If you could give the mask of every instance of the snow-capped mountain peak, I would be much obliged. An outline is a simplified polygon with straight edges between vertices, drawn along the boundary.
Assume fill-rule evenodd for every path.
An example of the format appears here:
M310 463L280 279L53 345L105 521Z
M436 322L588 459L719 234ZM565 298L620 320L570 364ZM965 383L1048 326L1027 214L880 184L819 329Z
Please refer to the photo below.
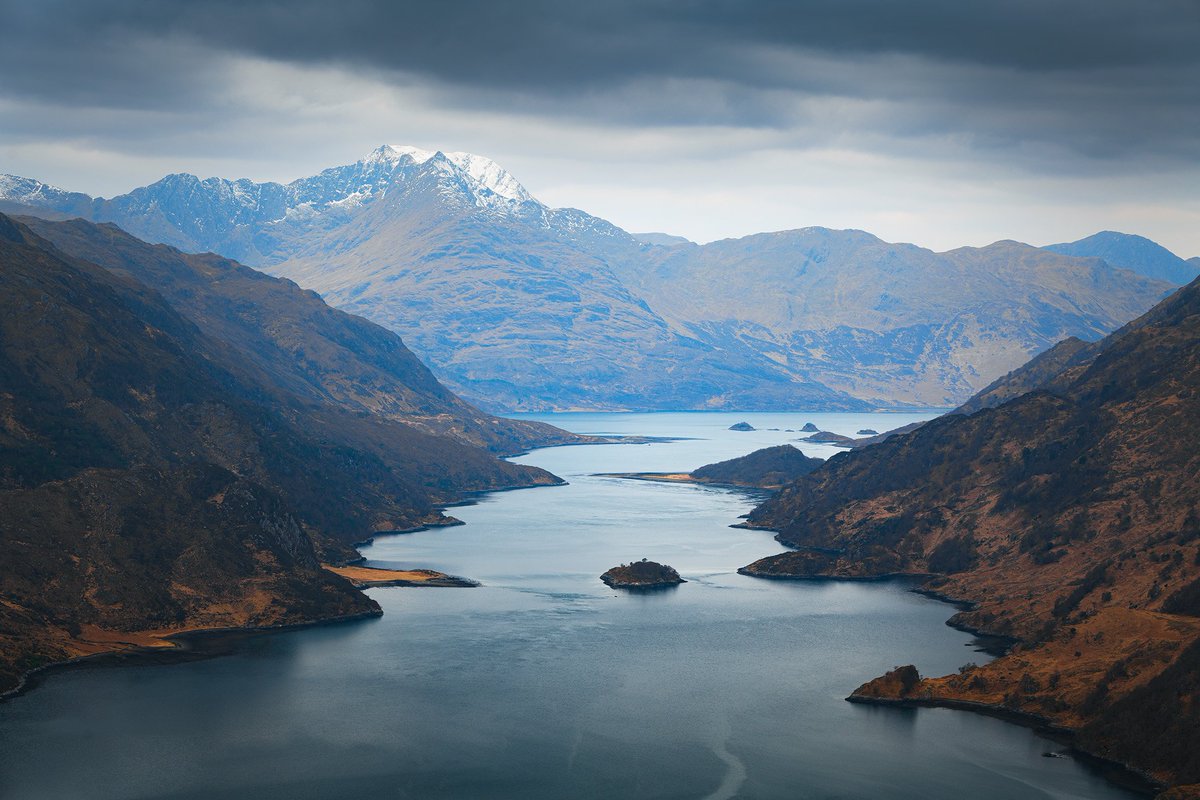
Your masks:
M85 195L68 191L34 179L7 174L0 174L0 199L40 206L52 207L63 202L72 202L82 199L91 200Z
M384 164L394 169L406 161L414 165L423 165L440 156L451 164L477 193L489 193L518 203L537 202L512 175L491 159L466 152L447 152L428 150L407 145L383 145L376 149L363 160L364 165L377 165Z

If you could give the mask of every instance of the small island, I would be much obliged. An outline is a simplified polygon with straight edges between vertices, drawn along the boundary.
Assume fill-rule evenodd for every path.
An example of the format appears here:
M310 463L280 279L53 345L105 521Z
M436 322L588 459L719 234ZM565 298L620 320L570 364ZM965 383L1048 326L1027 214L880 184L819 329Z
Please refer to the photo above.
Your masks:
M686 582L673 567L644 559L620 565L605 572L600 578L605 584L613 588L634 589L647 589L664 588Z
M803 441L815 443L822 443L842 445L847 446L855 440L851 437L827 431L820 431L803 439Z
M734 431L746 432L755 431L756 429L746 421L741 421L729 427L729 430Z

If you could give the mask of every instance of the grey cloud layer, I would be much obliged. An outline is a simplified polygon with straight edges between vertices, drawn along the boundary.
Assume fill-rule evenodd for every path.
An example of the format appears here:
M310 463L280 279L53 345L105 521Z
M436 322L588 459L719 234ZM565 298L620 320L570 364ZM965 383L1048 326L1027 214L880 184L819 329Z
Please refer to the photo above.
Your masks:
M303 65L341 65L390 81L438 85L445 105L493 108L612 124L701 125L818 129L832 137L966 136L972 148L1010 150L1031 142L1090 158L1190 158L1200 154L1200 4L1192 0L1129 0L966 2L959 0L819 0L815 2L495 2L484 0L414 4L359 0L280 2L205 0L177 3L155 0L14 2L5 2L0 95L46 104L82 104L103 108L176 108L221 105L220 55L239 54ZM829 100L843 101L836 116L828 113Z

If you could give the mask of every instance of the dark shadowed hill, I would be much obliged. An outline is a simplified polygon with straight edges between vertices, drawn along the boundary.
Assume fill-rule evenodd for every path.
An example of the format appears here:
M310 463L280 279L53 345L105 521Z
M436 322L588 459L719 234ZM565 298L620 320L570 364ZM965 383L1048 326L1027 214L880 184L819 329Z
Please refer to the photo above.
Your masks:
M1021 643L1010 654L984 667L921 682L897 697L883 683L864 686L860 695L923 702L974 702L1041 717L1082 732L1080 742L1100 755L1131 763L1167 782L1200 782L1195 758L1181 758L1173 742L1200 738L1194 663L1200 623L1200 285L1197 280L1091 348L1068 342L1009 383L1035 389L971 414L948 415L871 447L836 456L753 511L749 523L777 530L779 541L798 549L751 564L745 572L766 577L931 575L925 586L972 605L954 619L965 627L1013 637ZM1135 698L1173 697L1172 702L1149 706ZM1119 711L1138 704L1138 715Z
M62 223L26 217L21 222L68 254L99 264L115 274L126 275L160 292L172 306L261 372L264 389L282 400L335 405L341 409L385 417L424 431L442 435L508 455L536 447L582 440L543 423L498 418L478 411L441 385L394 333L364 319L331 308L313 292L302 290L290 281L272 277L213 254L189 255L164 245L150 245L109 224L97 225L79 220Z
M744 456L700 467L691 473L692 477L700 481L770 489L778 488L812 471L824 463L822 459L806 456L797 448L788 443L758 450Z
M0 563L0 655L0 686L10 687L20 672L40 664L130 643L152 643L155 634L201 627L272 625L378 612L374 603L320 567L320 560L354 556L349 545L379 530L398 530L441 520L437 507L472 490L555 483L545 471L501 461L459 437L440 436L336 400L295 392L242 349L214 336L133 275L136 269L114 272L67 254L9 218L0 216ZM241 297L243 320L253 316L254 297ZM477 413L463 428L487 418ZM207 292L202 281L188 291Z

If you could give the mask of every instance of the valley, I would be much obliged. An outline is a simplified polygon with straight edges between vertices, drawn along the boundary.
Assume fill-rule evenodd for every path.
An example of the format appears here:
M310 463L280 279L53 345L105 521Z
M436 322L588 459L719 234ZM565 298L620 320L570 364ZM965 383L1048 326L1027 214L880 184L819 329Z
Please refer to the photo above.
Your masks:
M508 800L1200 800L1200 47L1200 3L1052 0L1037 3L833 2L646 3L0 0L0 799L12 800L320 800L340 797Z

